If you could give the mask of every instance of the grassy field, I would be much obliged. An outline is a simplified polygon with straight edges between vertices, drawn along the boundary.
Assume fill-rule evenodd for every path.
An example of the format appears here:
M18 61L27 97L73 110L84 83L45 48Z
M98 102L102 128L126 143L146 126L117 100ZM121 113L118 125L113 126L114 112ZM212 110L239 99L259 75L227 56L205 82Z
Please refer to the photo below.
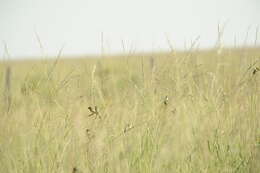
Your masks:
M256 173L260 171L260 48L242 48L240 49L226 49L219 55L215 50L207 51L195 51L130 55L96 58L18 61L4 62L0 63L1 93L0 110L1 114L0 129L0 173L138 173L164 173L185 172L225 173L230 172L243 173L247 172Z

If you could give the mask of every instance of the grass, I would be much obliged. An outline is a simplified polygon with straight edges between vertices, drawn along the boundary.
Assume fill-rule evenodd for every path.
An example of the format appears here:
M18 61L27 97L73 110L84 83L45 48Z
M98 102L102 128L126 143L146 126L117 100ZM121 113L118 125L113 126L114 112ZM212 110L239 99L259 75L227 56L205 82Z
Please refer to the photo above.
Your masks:
M2 100L0 104L1 119L0 124L0 172L9 173L89 173L109 173L122 172L126 173L193 172L237 172L260 172L260 95L259 48L242 48L240 49L226 49L219 55L215 50L169 53L126 55L93 59L65 59L54 61L49 60L37 61L14 61L9 63L12 73L8 90L11 94L11 102L7 110L5 102L5 72L7 67L6 63L0 63L0 71Z

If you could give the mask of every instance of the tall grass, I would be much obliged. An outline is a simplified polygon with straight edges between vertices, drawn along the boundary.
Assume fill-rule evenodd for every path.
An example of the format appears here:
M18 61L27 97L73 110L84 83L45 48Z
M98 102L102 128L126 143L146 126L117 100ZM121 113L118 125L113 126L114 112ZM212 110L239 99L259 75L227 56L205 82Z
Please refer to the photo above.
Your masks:
M9 173L34 173L38 172L49 173L91 172L95 173L114 172L134 173L133 172L147 173L170 172L260 172L260 89L260 76L259 68L260 64L259 49L224 49L220 54L215 51L197 51L166 53L147 55L132 55L124 58L116 57L97 59L88 59L49 61L42 62L38 61L12 62L12 104L8 113L1 105L0 138L0 172ZM4 74L5 64L1 64L1 78L4 82ZM3 85L1 92L6 92Z

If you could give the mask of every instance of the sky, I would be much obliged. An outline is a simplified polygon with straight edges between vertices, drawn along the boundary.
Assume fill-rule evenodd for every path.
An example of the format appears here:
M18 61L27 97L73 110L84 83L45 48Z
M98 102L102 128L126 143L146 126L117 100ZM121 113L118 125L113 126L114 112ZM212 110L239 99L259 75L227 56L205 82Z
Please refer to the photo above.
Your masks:
M201 48L209 48L215 45L218 37L217 29L219 24L224 30L222 44L226 46L251 45L255 44L256 39L258 37L257 44L260 45L260 30L256 38L257 27L260 26L260 0L146 0L0 0L0 57L7 56L7 51L11 58L27 57L31 56L39 57L43 55L54 56L62 49L62 55L108 54L113 53L140 52L169 50L169 40L175 49L186 49L190 46L192 41L199 37L197 44Z

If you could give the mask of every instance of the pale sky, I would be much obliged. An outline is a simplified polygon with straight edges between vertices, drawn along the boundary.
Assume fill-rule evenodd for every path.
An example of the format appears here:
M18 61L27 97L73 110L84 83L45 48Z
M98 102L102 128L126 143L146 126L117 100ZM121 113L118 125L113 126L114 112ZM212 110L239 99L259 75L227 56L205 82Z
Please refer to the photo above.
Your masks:
M260 25L260 0L0 0L0 57L5 56L5 43L12 58L24 56L40 56L44 54L55 56L64 45L63 54L68 55L101 54L101 34L103 31L104 49L104 53L122 53L124 50L122 44L122 39L124 43L125 51L135 51L135 52L168 50L169 48L166 37L170 40L175 48L179 49L183 49L185 44L189 47L190 42L200 35L199 44L200 48L211 47L216 43L217 37L217 29L218 23L222 24L226 23L223 39L223 45L233 46L236 39L236 44L243 45L248 30L248 39L246 44L250 45L254 44L257 26ZM36 35L38 34L43 45L43 51L40 47ZM258 44L260 44L260 32Z

